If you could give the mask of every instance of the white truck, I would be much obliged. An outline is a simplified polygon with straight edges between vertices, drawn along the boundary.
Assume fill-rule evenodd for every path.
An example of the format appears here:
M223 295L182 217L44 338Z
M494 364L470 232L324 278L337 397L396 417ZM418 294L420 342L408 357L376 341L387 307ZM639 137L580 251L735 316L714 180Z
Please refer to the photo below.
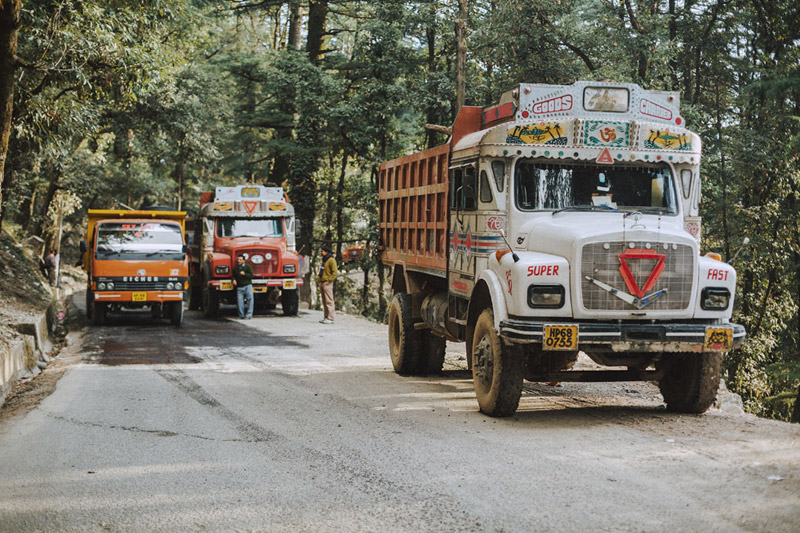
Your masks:
M712 252L701 256L700 179L701 140L685 128L677 92L647 91L634 84L582 81L570 85L519 84L492 107L462 107L447 144L381 164L379 179L379 221L382 261L393 266L392 287L395 294L389 309L390 355L396 372L403 374L436 373L442 370L446 340L465 343L480 411L492 416L508 416L517 411L524 379L537 382L657 380L669 410L702 413L713 403L719 384L722 355L743 342L745 329L731 320L737 272ZM580 350L605 369L594 371L571 370Z

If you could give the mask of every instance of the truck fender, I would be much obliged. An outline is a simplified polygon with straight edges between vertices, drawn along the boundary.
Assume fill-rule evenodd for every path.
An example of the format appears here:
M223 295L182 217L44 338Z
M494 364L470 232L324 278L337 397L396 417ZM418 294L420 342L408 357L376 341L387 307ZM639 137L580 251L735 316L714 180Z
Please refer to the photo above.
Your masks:
M204 279L208 282L214 278L213 271L213 266L219 264L226 264L229 268L229 273L232 268L230 255L220 253L212 252L206 254L203 263L202 269L203 277L201 280ZM230 275L226 276L230 278Z
M404 263L399 262L394 265L391 285L394 292L399 293L401 292L413 295L421 292L427 275L407 270Z
M479 279L479 283L484 282L488 290L491 301L491 305L494 314L495 328L499 330L500 322L508 318L507 307L504 294L503 287L496 273L490 270L484 270Z

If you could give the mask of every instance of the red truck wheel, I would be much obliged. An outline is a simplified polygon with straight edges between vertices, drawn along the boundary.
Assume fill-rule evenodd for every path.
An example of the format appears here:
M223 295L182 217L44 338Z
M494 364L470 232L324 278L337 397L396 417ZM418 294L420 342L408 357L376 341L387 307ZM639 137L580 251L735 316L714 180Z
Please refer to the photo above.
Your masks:
M283 290L281 294L281 303L284 316L297 316L299 309L299 296L297 290Z
M525 363L525 358L512 347L503 344L494 327L494 318L492 309L484 309L476 322L471 350L473 379L474 387L481 412L493 417L504 417L512 415L516 411L521 396Z
M218 291L207 283L204 283L203 288L203 311L205 316L209 318L217 317L219 313L219 306L220 304Z

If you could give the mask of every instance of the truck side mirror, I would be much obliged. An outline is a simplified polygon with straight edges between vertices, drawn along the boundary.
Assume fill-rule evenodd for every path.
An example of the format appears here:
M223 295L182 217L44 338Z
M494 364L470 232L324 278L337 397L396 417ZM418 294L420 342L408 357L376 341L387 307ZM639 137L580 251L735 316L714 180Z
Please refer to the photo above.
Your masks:
M188 245L184 244L182 247L182 251L185 255L186 254L190 253L190 248Z
M87 241L83 240L81 240L79 244L81 254L86 253L87 249L88 249L88 245Z
M302 228L301 223L299 219L295 219L295 236L298 240L300 238L302 233L301 228Z

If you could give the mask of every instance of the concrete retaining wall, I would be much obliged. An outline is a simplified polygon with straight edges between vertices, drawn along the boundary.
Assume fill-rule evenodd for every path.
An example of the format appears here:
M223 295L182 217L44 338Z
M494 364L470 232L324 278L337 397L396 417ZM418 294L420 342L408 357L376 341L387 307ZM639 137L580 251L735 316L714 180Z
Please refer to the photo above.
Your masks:
M51 359L49 352L53 349L53 333L58 320L57 315L60 308L56 299L46 312L33 322L10 325L22 335L21 339L16 341L7 349L0 349L0 406L2 405L18 380L27 377L39 374Z

